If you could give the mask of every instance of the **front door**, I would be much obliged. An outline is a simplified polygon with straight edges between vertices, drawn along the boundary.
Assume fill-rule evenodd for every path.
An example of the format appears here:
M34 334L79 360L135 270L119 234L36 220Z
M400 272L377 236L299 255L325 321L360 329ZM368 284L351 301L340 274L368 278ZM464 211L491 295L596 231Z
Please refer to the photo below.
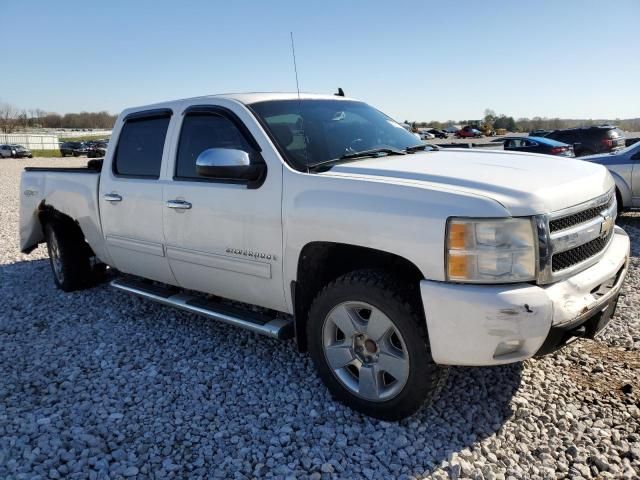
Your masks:
M122 272L129 273L170 284L175 284L175 279L171 271L165 253L163 226L162 184L160 174L166 136L170 118L170 111L156 111L147 113L141 112L126 118L118 139L117 147L113 153L111 169L103 169L100 182L99 201L103 230L107 247L115 267Z
M231 108L210 105L188 107L182 116L182 123L179 128L177 149L171 155L173 162L169 176L174 177L164 186L163 209L167 254L170 266L180 286L278 310L285 310L282 274L282 228L281 217L282 165L274 162L269 165L264 182L259 185L249 185L245 182L201 177L196 171L196 159L202 151L212 148L227 148L247 151L254 162L265 162L259 146L238 115Z

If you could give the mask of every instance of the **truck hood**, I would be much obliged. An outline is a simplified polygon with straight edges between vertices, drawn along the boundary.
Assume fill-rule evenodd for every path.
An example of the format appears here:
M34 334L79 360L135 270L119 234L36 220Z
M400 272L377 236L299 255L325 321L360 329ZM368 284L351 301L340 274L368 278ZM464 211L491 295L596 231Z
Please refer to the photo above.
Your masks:
M337 165L322 175L384 181L424 188L429 188L453 191L462 191L493 199L501 204L514 216L522 216L549 213L585 202L605 193L613 187L614 183L606 168L597 164L564 157L513 152L458 149L445 149L405 155L359 159L355 161Z

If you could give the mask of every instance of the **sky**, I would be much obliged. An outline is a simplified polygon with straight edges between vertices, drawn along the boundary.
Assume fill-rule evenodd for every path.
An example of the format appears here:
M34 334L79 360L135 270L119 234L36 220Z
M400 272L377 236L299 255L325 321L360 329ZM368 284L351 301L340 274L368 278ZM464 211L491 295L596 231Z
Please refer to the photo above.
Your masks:
M640 117L640 0L416 1L288 1L94 0L0 0L0 16L4 19L0 31L0 100L22 109L41 109L60 113L105 110L115 114L126 107L207 94L248 91L296 91L289 32L294 34L300 89L305 92L334 93L341 86L347 95L366 101L400 121L480 119L487 108L516 117L606 118L610 119Z

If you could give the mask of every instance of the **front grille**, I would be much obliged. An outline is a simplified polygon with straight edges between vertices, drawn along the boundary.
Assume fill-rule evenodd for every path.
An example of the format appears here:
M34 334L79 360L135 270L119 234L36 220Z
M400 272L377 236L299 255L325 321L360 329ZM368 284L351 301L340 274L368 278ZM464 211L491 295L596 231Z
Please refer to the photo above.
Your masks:
M607 245L613 233L613 229L612 229L604 235L584 244L569 250L553 255L552 260L552 270L554 273L568 268L578 264L600 253Z
M584 223L597 217L602 213L602 211L608 208L613 204L615 197L612 195L611 197L600 205L563 217L549 221L549 227L551 233L569 228L579 224Z

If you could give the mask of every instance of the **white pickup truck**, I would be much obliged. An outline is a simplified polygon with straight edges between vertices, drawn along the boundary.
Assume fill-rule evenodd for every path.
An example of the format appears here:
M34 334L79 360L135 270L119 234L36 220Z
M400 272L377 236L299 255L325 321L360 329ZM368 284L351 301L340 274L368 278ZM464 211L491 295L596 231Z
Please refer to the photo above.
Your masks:
M55 283L65 292L90 286L96 267L107 265L115 272L113 287L165 304L278 338L294 337L301 351L308 350L321 377L335 398L366 414L385 419L405 418L431 399L446 379L447 365L492 365L515 362L547 353L575 339L596 336L611 318L628 265L630 244L627 234L615 225L616 197L613 177L601 165L551 156L494 151L438 150L425 145L390 118L365 103L339 96L254 93L199 97L125 110L118 118L103 163L92 161L86 169L26 168L21 183L21 250L27 254L40 243L47 242Z

